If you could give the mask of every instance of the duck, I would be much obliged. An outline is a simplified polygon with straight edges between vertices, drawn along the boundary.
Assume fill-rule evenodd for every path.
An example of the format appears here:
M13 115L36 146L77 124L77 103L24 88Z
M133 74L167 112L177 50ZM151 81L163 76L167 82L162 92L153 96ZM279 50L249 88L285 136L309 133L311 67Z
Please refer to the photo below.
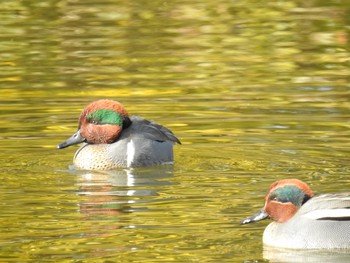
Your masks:
M268 218L274 220L265 229L263 235L263 244L267 246L273 247L293 249L350 249L350 193L337 193L323 194L315 196L309 186L303 181L296 179L284 179L272 183L265 197L265 204L263 208L254 215L243 220L239 223L246 224L256 222Z
M122 104L117 101L106 99L101 99L92 102L85 107L81 113L79 119L78 131L65 141L57 145L58 150L77 144L84 143L76 152L73 159L73 168L81 170L110 170L118 168L130 168L144 166L149 166L173 163L173 148L174 144L181 144L180 140L174 135L172 131L165 127L152 121L147 120L139 116L133 116L129 117L128 113Z

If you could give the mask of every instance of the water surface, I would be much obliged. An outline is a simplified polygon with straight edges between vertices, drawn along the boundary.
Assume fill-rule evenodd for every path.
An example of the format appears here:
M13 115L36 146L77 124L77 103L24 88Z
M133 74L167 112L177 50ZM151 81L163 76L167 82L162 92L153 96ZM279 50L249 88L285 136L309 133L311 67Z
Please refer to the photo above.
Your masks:
M321 252L311 254L269 251L263 248L261 236L268 221L240 227L239 221L256 212L263 204L263 197L270 183L282 178L298 178L307 182L316 193L349 191L349 94L349 5L344 1L273 1L268 3L256 1L191 1L144 1L138 2L116 1L14 1L2 3L1 19L0 126L0 173L2 180L0 188L0 262L243 262L290 261L307 258L316 262L349 262L348 254ZM115 99L124 104L130 114L137 114L167 126L181 139L182 145L175 146L175 165L100 172L68 170L77 147L58 150L54 147L76 131L79 112L91 101L100 98Z

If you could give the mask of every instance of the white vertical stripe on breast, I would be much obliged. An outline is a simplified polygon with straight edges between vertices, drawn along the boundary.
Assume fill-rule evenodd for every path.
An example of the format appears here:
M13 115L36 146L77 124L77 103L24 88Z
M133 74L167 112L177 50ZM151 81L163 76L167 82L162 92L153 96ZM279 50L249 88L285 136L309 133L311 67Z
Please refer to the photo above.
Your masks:
M134 160L135 154L135 146L133 140L130 140L127 144L127 166L130 167Z

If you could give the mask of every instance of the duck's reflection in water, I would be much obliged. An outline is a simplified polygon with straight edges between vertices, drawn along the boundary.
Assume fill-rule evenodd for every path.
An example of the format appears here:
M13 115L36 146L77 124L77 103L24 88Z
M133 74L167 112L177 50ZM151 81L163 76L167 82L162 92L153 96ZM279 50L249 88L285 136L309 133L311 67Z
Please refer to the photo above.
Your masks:
M158 195L159 188L165 185L172 184L168 179L173 176L173 167L169 165L151 167L95 172L80 172L77 180L78 190L78 195L87 197L79 204L80 212L89 218L111 219L118 215L147 209L147 205L134 207L132 204L137 204L141 203L146 204L155 200L153 197Z
M263 257L271 262L288 263L295 263L299 262L312 263L329 263L333 262L342 263L346 263L350 262L350 250L345 249L333 250L320 250L322 249L311 250L275 248L274 247L264 246L263 253Z

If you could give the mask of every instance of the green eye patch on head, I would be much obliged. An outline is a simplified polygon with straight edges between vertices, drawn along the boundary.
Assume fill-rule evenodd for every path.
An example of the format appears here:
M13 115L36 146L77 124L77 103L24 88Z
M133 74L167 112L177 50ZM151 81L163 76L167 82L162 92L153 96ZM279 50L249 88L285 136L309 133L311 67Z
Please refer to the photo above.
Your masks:
M113 110L109 109L99 109L95 111L88 114L86 118L89 123L91 123L99 125L110 124L115 125L122 126L123 122L123 116L117 112Z
M299 207L306 201L305 199L305 195L306 195L301 189L295 186L284 186L273 191L269 196L269 200L277 199L278 202L285 203L290 202Z

